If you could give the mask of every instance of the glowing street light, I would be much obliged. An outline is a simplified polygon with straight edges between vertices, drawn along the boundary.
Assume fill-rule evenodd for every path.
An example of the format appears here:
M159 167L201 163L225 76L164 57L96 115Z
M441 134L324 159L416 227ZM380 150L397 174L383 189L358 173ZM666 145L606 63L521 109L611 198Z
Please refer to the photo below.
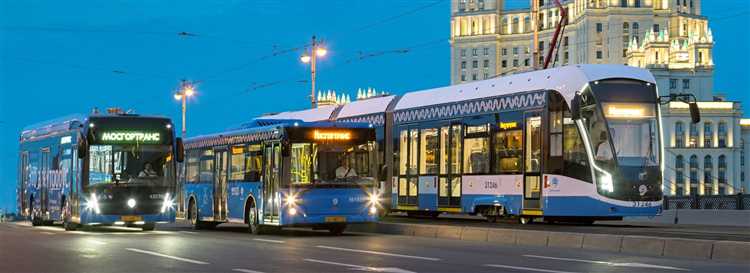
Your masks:
M300 57L300 61L304 63L310 63L311 69L311 92L310 97L311 103L311 107L315 108L317 103L315 94L316 92L315 84L316 76L316 61L318 57L323 57L327 55L327 49L321 45L317 43L315 36L313 36L310 51L309 53L306 53Z
M180 84L179 90L174 94L174 98L179 101L182 100L182 129L181 134L184 139L186 132L186 111L187 99L195 95L195 90L194 83L186 80L182 80Z

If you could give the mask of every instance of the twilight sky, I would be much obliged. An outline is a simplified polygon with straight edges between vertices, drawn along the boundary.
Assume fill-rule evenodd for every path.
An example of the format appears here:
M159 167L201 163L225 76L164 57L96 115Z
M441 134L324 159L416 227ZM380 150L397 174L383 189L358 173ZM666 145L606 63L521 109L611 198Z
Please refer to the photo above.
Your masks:
M0 209L15 209L15 197L18 136L23 126L69 114L89 112L92 107L134 109L136 113L166 115L179 125L180 109L172 94L180 79L200 81L197 95L188 105L188 136L214 132L242 122L264 113L309 107L309 83L299 81L309 79L307 67L299 62L300 48L314 35L324 39L330 54L318 62L318 83L319 88L348 91L352 97L356 96L356 89L370 87L399 94L408 91L447 85L450 81L449 38L450 0L283 0L152 1L138 0L82 1L30 1L0 1ZM703 1L703 12L710 20L716 42L714 51L716 67L715 91L727 94L730 100L750 103L750 93L746 88L750 74L744 64L750 63L748 36L743 33L750 27L750 9L744 0ZM526 0L505 0L512 7L524 6ZM178 35L182 31L191 35Z

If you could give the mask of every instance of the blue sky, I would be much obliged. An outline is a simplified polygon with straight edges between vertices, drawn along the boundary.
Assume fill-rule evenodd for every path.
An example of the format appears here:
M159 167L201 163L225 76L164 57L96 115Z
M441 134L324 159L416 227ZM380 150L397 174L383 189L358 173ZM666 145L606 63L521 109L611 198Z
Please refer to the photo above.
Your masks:
M29 124L73 113L86 113L93 107L105 108L115 106L145 114L167 115L179 123L179 105L171 96L180 79L199 80L198 95L188 105L188 134L193 135L218 131L264 113L308 107L309 84L298 81L309 79L307 67L298 61L301 50L283 51L308 43L312 34L324 39L330 54L319 62L318 86L322 89L344 90L355 96L357 88L371 87L397 93L449 84L449 0L393 0L371 1L358 0L150 1L111 0L107 1L0 1L0 208L15 208L17 138L21 128ZM715 54L716 71L715 89L728 95L730 100L750 102L750 93L746 89L749 75L744 64L750 63L748 37L742 33L750 26L748 7L744 0L704 1L703 12L709 17L716 41ZM526 1L507 1L516 7ZM196 36L179 36L184 31ZM407 48L408 53L395 53Z

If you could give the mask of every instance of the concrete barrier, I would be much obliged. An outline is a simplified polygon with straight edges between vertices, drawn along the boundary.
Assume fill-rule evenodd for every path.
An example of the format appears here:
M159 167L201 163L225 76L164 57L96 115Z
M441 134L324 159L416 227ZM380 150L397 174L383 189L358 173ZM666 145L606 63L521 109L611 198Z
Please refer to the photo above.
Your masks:
M619 252L622 247L622 235L598 234L585 234L583 239L582 248L592 250L606 251L615 252Z
M664 252L665 239L655 237L639 236L624 236L622 240L622 246L620 252L626 253L630 253L646 255L655 256L662 256Z
M515 245L517 242L517 235L516 230L510 229L488 229L488 237L487 241L493 243L505 244L510 245Z
M480 228L464 227L462 230L461 236L461 240L470 241L482 241L486 242L487 241L488 233L488 229L484 228Z
M722 241L717 241L713 243L712 257L711 255L712 260L717 260L739 262L747 263L750 259L750 242Z
M671 238L665 240L664 250L663 255L669 257L695 258L704 259L710 259L713 247L713 241L705 240Z
M547 245L550 247L569 248L582 248L584 235L581 233L554 232L553 232L548 232L548 241Z
M350 231L425 237L432 238L449 239L486 242L496 244L582 249L643 255L672 257L694 259L710 259L731 262L747 263L750 259L750 242L699 240L689 239L640 236L627 236L612 234L589 234L565 232L555 232L517 229L489 228L463 227L458 226L414 224L378 223L379 224L352 225Z
M536 246L547 246L548 240L548 233L550 232L542 231L518 230L517 233L517 238L516 243L517 245Z
M461 239L462 227L452 226L439 226L437 232L436 236L437 238L446 239L454 239L459 240Z

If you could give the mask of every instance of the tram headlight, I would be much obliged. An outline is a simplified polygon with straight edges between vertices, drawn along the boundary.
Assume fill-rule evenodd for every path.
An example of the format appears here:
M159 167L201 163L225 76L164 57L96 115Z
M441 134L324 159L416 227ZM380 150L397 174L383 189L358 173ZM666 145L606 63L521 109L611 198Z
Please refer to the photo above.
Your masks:
M380 194L376 192L373 192L368 194L368 203L372 206L379 206L380 204Z
M603 173L599 178L600 186L603 190L605 190L609 192L613 192L614 191L613 180L611 175L607 173Z
M98 199L95 193L91 193L90 198L86 200L86 206L87 210L89 210L93 211L97 214L101 213L100 212L98 201Z
M163 204L161 208L161 213L164 213L174 208L174 200L171 198L169 193L166 193L164 196Z

